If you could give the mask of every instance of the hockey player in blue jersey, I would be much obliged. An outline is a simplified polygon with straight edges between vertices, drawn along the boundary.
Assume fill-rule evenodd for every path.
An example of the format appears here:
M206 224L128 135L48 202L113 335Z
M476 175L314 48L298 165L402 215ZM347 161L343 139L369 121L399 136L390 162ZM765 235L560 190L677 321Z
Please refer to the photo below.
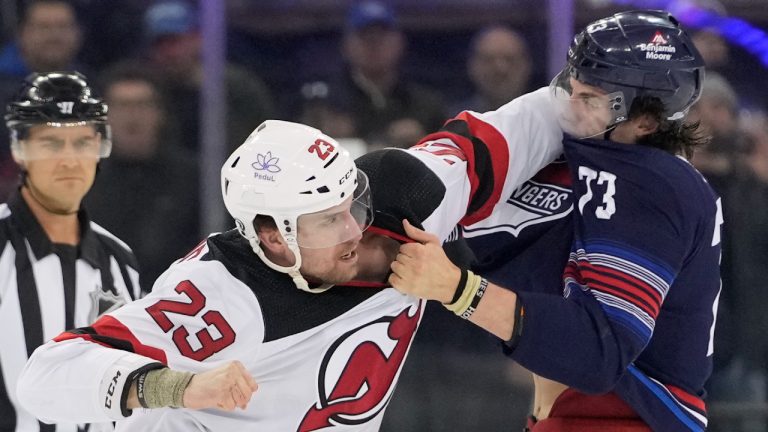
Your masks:
M573 40L565 70L552 82L551 89L561 103L561 125L568 133L563 140L565 160L548 167L493 208L493 215L477 223L464 223L465 234L479 261L473 272L456 268L446 257L435 237L404 222L407 233L418 242L401 246L389 283L403 292L442 302L451 310L501 338L506 355L533 372L536 389L533 414L528 425L531 431L703 431L707 425L703 386L711 371L712 343L720 287L719 272L721 210L719 200L701 175L685 160L702 140L695 125L684 124L684 115L700 94L704 62L675 19L664 12L624 12L592 23ZM498 187L492 152L477 182L494 190ZM458 125L447 124L447 130L474 140L488 140L491 135L470 136ZM443 134L425 139L425 144L447 137Z

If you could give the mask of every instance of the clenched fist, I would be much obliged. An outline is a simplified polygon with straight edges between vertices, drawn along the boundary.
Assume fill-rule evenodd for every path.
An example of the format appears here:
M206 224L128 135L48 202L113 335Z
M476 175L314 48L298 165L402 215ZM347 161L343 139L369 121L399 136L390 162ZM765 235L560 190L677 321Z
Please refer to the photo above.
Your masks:
M391 285L399 291L417 297L428 299L437 300L443 303L449 303L454 295L458 282L461 277L461 270L452 263L445 253L439 240L436 236L411 225L407 220L403 220L403 226L407 235L416 242L401 245L395 261L390 264L392 272L388 280Z
M194 409L216 408L231 412L237 407L245 409L253 393L257 390L258 386L254 379L240 361L234 361L228 364L206 372L197 374L192 378L183 395L183 404L185 408Z

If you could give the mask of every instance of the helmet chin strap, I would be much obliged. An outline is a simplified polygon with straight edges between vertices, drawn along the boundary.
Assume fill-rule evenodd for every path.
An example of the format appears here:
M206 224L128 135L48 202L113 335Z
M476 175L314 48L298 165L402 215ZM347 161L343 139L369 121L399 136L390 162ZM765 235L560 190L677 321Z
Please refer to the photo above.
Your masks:
M275 263L266 257L262 248L260 247L258 237L250 237L248 240L254 252L267 266L276 271L287 274L291 277L297 288L304 291L315 294L324 292L335 285L324 283L317 287L311 289L307 281L299 271L302 262L300 252L297 247L291 245L289 246L296 258L296 262L291 266L281 266Z

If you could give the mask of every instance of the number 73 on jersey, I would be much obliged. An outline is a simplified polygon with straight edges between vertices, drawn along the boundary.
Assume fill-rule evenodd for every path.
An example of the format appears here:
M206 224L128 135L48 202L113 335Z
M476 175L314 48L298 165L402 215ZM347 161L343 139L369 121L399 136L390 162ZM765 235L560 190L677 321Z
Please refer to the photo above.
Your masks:
M578 209L582 215L584 207L593 197L592 185L595 180L597 185L606 185L601 204L596 207L595 214L597 218L608 220L616 211L616 207L614 197L616 190L615 182L617 178L615 174L605 171L597 171L591 168L584 166L579 166L578 171L578 176L579 180L584 180L586 184L586 193L578 200Z

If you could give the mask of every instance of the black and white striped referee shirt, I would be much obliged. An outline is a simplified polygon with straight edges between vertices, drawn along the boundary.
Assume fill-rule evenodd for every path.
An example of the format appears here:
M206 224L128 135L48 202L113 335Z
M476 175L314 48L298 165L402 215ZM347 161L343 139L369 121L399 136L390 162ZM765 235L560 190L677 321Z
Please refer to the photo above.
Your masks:
M136 259L128 246L101 227L89 221L84 211L78 213L81 229L81 238L79 246L52 244L18 191L6 204L0 204L0 432L25 431L65 431L92 430L100 428L74 425L48 425L38 421L18 405L15 392L18 377L28 358L37 347L65 330L89 325L99 315L128 301L140 294Z

